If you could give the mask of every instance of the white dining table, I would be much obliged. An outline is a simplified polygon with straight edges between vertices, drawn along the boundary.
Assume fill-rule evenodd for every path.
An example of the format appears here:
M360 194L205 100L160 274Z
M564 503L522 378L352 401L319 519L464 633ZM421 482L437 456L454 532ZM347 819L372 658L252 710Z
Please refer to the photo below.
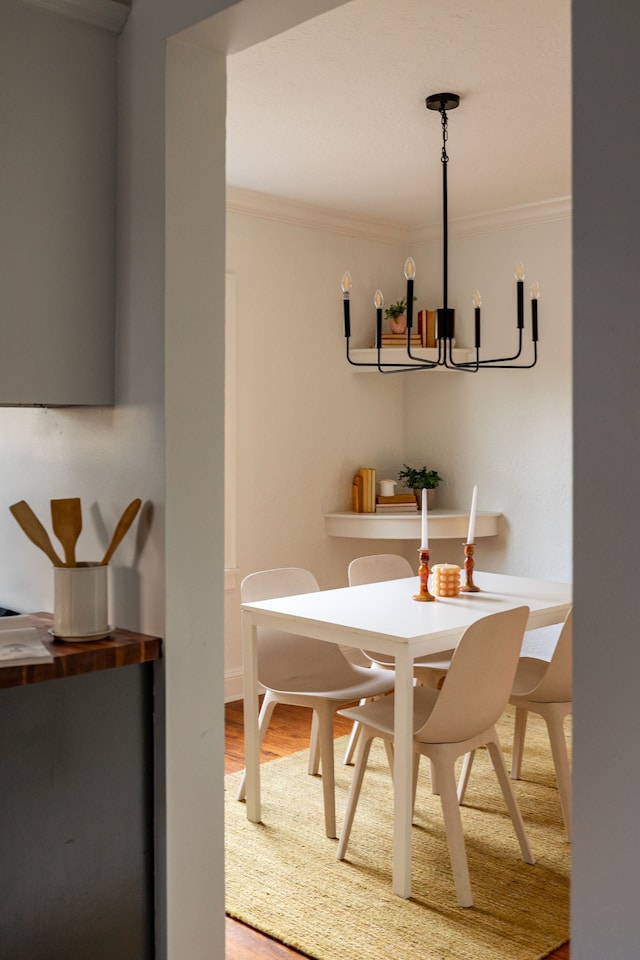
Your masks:
M425 602L412 600L418 589L418 577L321 591L294 596L242 604L244 713L246 780L246 814L251 822L261 822L260 771L260 750L258 730L258 698L257 627L265 627L317 638L349 648L363 649L395 657L395 752L392 890L400 897L407 898L411 896L412 738L413 662L418 657L455 648L466 626L485 616L525 604L530 610L526 630L549 626L563 621L572 603L571 584L474 571L474 582L481 590L476 593L462 593L457 597Z

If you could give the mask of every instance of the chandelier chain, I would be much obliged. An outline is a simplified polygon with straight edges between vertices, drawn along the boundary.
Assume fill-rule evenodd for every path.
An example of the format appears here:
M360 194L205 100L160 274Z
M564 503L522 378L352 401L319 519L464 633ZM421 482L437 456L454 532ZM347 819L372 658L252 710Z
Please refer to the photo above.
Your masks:
M442 148L441 163L446 164L449 160L446 150L446 144L448 140L448 119L446 110L442 104L440 108L442 131Z

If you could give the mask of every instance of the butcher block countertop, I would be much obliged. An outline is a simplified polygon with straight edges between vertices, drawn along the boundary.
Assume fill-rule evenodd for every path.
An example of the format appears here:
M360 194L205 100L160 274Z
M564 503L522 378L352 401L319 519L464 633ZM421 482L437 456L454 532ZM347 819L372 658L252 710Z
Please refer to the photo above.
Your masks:
M31 664L4 662L0 665L0 688L24 686L50 680L87 674L119 667L142 664L160 659L162 652L162 642L160 638L115 628L107 639L82 642L64 642L52 637L49 632L53 622L52 614L40 613L29 614L31 624L40 632L40 638L53 657L53 662Z

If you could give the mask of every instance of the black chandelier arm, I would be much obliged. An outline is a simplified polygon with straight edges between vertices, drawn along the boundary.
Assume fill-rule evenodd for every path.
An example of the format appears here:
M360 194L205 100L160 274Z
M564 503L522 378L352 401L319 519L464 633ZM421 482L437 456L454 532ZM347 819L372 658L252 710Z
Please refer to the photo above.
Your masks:
M480 369L531 369L537 364L537 342L533 340L533 359L528 363L515 364L507 362L493 361L489 360L480 362Z
M377 361L361 361L352 359L350 355L350 347L349 338L346 338L346 360L353 366L375 368L384 373L409 372L413 370L422 369L432 369L438 366L438 361L430 361L411 357L418 363L411 363L403 362L399 363L383 362L381 355L381 347L377 346Z
M480 359L478 349L476 361L469 361L461 362L458 366L477 366L480 368L503 368L519 359L522 353L523 345L523 331L521 327L518 330L518 349L516 353L510 356L485 359ZM514 364L513 368L526 369L534 365L536 361L534 359L533 363L523 364ZM533 339L534 347L534 355L537 359L537 343Z

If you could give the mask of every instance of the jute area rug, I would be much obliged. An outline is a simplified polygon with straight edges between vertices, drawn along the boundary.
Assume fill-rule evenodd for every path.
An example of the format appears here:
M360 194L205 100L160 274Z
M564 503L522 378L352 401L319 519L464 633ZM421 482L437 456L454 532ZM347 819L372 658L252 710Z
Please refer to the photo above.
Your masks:
M539 960L569 938L570 846L565 839L549 746L543 720L530 714L521 779L514 786L537 863L524 864L485 749L478 752L462 813L474 901L472 909L457 907L439 800L431 794L427 761L422 760L413 830L412 899L404 900L391 893L392 788L385 753L379 739L374 743L353 827L346 861L335 861L336 842L324 837L321 781L306 774L307 750L262 765L262 825L247 821L245 804L235 800L240 773L226 776L226 913L317 960ZM353 769L342 764L347 737L336 741L336 800L339 831ZM514 716L510 712L500 722L500 736L509 768Z

